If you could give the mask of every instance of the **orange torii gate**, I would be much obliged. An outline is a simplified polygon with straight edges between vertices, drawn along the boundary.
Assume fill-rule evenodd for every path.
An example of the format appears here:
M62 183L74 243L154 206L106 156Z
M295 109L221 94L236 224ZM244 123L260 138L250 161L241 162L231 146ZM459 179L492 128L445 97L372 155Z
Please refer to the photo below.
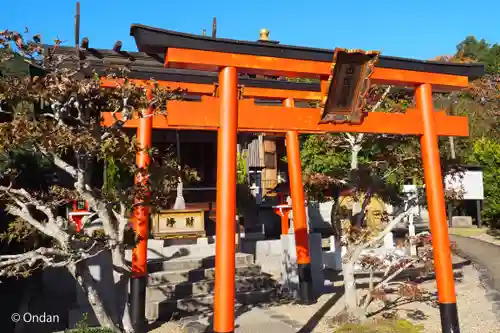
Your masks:
M467 118L446 115L445 111L434 111L431 91L450 91L467 88L469 80L483 75L482 65L440 63L388 57L380 57L370 77L372 83L403 86L415 89L416 107L399 114L378 112L368 113L360 124L347 124L321 123L321 109L295 107L295 100L320 100L328 94L328 79L331 74L333 51L263 43L246 42L192 35L132 24L131 31L141 52L164 55L164 66L168 68L218 72L218 85L176 81L159 83L173 88L180 87L202 96L200 102L172 101L168 103L168 114L127 121L124 127L137 128L139 144L145 147L151 146L151 129L218 130L216 260L214 331L220 333L234 332L235 258L236 157L237 132L285 133L288 158L301 295L301 300L307 304L313 301L307 229L298 137L300 133L350 132L421 135L422 154L434 252L436 276L443 332L459 332L458 319L438 146L438 136L468 136ZM316 78L321 80L321 91L310 91L239 86L239 74ZM143 237L134 252L134 277L131 283L131 308L137 302L143 306L147 257L147 237ZM148 235L147 211L142 210L136 214L136 232L141 235ZM284 106L262 106L255 103L258 98L281 99ZM110 113L103 113L103 124L109 126L115 121ZM136 323L144 319L143 310L139 309L134 317ZM102 79L103 86L112 87L116 85L115 81ZM149 163L142 155L137 164Z

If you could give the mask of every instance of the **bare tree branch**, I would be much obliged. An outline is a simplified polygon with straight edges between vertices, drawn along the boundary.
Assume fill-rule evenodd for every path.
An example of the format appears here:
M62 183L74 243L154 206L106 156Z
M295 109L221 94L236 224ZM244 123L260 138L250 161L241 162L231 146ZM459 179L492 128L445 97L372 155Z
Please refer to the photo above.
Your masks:
M380 232L374 237L368 241L355 247L351 252L349 262L353 263L357 261L363 250L370 247L375 245L379 242L399 223L411 213L413 206L409 205L407 209L389 222L384 229Z
M343 134L345 141L349 144L351 151L351 170L356 170L358 167L358 155L362 148L363 142L365 138L365 134L363 133L354 134L348 133ZM380 98L370 111L373 112L377 110L382 104L388 95L392 88L392 86L388 86Z
M33 260L33 258L40 259L43 257L47 259L48 255L60 256L65 257L69 256L68 252L62 250L51 248L47 248L43 247L32 251L20 254L12 255L0 255L0 269L11 265L18 264L25 261L29 260Z
M118 227L118 240L120 243L124 241L124 236L126 228L129 222L129 220L127 214L128 211L125 204L122 202L120 202L120 212L113 210L113 213L118 222L119 222Z
M76 179L77 177L77 172L76 168L75 168L68 163L61 159L60 157L53 153L49 152L41 147L39 146L36 148L44 155L52 158L56 166L64 171L74 178Z
M398 269L389 276L385 277L381 282L379 282L375 288L382 288L395 278L402 272L406 269L418 262L418 259L414 259L412 260L411 260L403 266Z
M366 312L368 307L372 301L373 299L373 292L378 289L382 289L388 286L394 278L395 278L405 270L414 264L419 261L416 259L410 261L390 275L391 276L386 277L380 282L375 286L373 286L373 282L371 279L371 283L370 286L368 290L368 293L364 301L363 307L365 312Z
M394 86L387 86L386 90L384 92L381 97L374 106L371 111L372 112L377 110L382 104L386 98L393 87Z
M56 219L52 211L46 206L37 201L23 189L13 189L9 187L0 186L0 191L5 193L16 202L19 207L15 207L11 205L7 205L7 211L13 215L21 218L28 223L44 234L49 236L58 241L63 248L67 246L66 242L69 237L69 235L60 228L56 222ZM33 217L28 207L30 204L43 213L47 216L48 221L44 224L43 224ZM26 201L23 202L20 197L24 198ZM13 196L17 194L17 197Z

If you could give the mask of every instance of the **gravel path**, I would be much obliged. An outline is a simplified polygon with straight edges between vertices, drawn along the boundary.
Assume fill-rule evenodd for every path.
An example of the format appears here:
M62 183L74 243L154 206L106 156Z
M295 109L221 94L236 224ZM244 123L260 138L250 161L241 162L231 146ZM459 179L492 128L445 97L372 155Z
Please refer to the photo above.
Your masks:
M500 333L500 320L496 315L497 311L493 308L493 304L489 296L489 288L486 288L481 282L481 273L474 266L463 266L463 278L456 281L455 286L457 297L457 303L461 332L468 333ZM425 332L434 333L441 333L440 318L439 310L423 303L413 303L400 307L400 317L404 317L403 313L409 314L413 311L418 310L425 314L425 319L421 320L410 320L416 323L421 323L425 328ZM424 287L429 291L436 290L435 280L426 283Z
M492 242L488 242L472 238L457 236L454 235L449 238L457 243L455 252L459 254L459 255L472 261L479 272L480 276L479 277L481 283L487 292L487 297L493 304L493 308L499 319L500 319L500 246Z
M481 234L475 236L471 236L471 238L477 239L482 241L494 244L500 246L500 239L499 237L495 237L486 233Z

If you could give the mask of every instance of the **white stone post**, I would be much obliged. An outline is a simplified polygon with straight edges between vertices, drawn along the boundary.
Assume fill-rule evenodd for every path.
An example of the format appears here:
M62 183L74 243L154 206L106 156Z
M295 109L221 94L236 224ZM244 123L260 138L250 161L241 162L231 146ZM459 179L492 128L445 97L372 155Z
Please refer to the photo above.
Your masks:
M416 256L417 254L416 246L414 241L413 238L414 237L415 237L416 232L415 230L413 208L412 209L412 214L411 212L408 218L409 218L409 224L408 228L409 230L409 234L410 242L409 240L410 251L410 255L412 256Z
M289 221L289 227L288 234L294 234L294 225L293 210L290 209L288 213ZM292 201L291 196L287 196L286 203L287 201L287 205L291 206L292 205Z
M384 236L384 248L389 249L393 249L394 247L394 239L393 234L394 233L390 232Z
M347 250L345 246L341 246L341 244L340 239L336 239L336 237L334 236L330 236L330 252L334 253L333 260L333 269L338 271L342 270L342 258L345 253Z
M291 234L289 235L281 235L282 248L281 261L281 282L284 287L290 290L294 297L298 297L299 287L299 279L296 258L295 235ZM308 235L309 239L309 247L311 262L311 269L314 293L318 296L322 294L324 286L324 281L323 262L321 242L321 234L313 233Z

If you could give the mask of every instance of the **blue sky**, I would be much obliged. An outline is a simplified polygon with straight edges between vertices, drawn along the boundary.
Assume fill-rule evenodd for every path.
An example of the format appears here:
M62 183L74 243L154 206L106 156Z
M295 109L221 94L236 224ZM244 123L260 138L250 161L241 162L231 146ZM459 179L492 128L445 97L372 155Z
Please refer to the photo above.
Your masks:
M370 50L379 50L386 55L426 59L455 52L455 46L469 34L493 43L500 42L500 31L496 23L500 9L500 0L420 0L416 1L374 0L318 0L314 1L294 0L256 0L246 1L224 0L211 1L191 0L180 1L114 0L81 0L81 37L89 36L91 47L102 48L111 48L116 40L122 40L126 50L136 50L133 38L129 36L130 24L137 23L184 32L200 34L205 27L210 35L212 16L217 16L217 36L236 39L257 40L259 29L266 27L271 31L271 39L287 44L325 48L343 47ZM0 28L23 31L27 25L32 33L41 33L45 43L57 37L69 45L73 44L75 0L51 0L43 2L30 0L3 0Z

